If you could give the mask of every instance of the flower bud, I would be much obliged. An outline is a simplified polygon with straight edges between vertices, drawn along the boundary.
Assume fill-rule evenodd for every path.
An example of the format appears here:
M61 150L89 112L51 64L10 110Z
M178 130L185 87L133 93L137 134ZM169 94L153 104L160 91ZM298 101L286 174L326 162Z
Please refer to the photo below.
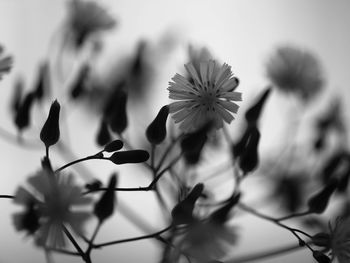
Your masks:
M169 112L169 106L167 105L162 107L156 117L153 121L148 127L146 131L146 136L148 140L151 144L159 144L165 139L166 135L166 122Z
M40 226L39 217L39 213L37 209L35 209L35 204L33 203L29 203L25 211L21 213L14 214L14 224L17 231L21 231L23 230L28 232L28 234L33 234L38 230Z
M105 146L103 151L108 152L115 152L121 149L122 149L123 145L123 142L122 141L117 139L118 140L115 140L109 143Z
M204 185L200 183L200 184L195 185L195 186L186 198L178 203L173 209L171 213L172 215L173 220L173 224L177 225L182 224L188 224L194 221L193 215L194 205L197 200L201 195L203 191L204 187Z
M20 131L29 126L30 122L30 111L34 100L34 96L33 93L28 93L19 107L17 113L16 111L15 119L14 121L16 126Z
M21 103L21 99L23 94L24 86L24 80L20 77L18 78L17 78L15 83L14 86L13 93L11 99L10 108L12 113L16 114L18 111L20 107Z
M317 246L328 248L330 247L331 238L329 234L325 233L317 233L317 234L311 237L312 243Z
M143 150L131 150L129 151L121 151L113 153L111 157L109 159L114 163L120 165L118 164L135 163L139 163L147 161L149 158L149 154L147 151Z
M105 113L107 122L113 132L120 134L126 129L128 124L126 108L127 100L127 94L124 90L120 89L117 89L111 97L111 99L108 103L107 108Z
M102 120L100 124L99 131L98 130L96 141L99 146L103 146L110 142L111 141L111 137L110 133L108 129L108 126L105 120Z
M114 211L115 201L116 197L115 196L115 189L117 181L117 177L116 174L112 174L107 189L102 195L100 199L95 205L94 209L94 213L98 218L101 224L105 219L106 219L112 215Z
M56 99L51 105L48 117L40 133L40 138L44 143L46 147L47 148L57 143L59 139L60 135L59 122L60 104L59 104Z
M91 183L87 183L85 186L85 188L89 190L90 191L95 191L99 189L102 185L101 181L100 181L96 179L97 180L92 181Z
M264 92L260 97L256 103L250 108L248 110L245 114L245 117L247 121L249 124L253 124L257 122L261 114L262 109L268 97L271 92L271 88L269 88L264 91Z
M313 256L316 260L319 263L330 263L331 261L331 259L320 251L315 251L317 250L313 251Z
M259 163L258 148L258 146L260 138L260 133L259 131L255 126L251 131L249 139L243 153L242 154L239 159L239 165L244 174L251 172L255 169L256 169Z
M193 164L191 165L198 163L203 148L207 140L207 134L212 127L212 123L209 122L202 127L198 130L192 133L187 134L183 140L181 142L181 148L184 155L185 161L186 159L187 164Z
M227 221L229 213L234 206L239 202L241 194L239 193L237 194L236 194L229 199L226 204L219 208L210 215L210 221L221 225L225 223Z
M310 198L308 202L309 212L316 213L322 213L327 207L330 198L333 193L337 187L338 183L338 180L333 178L334 179L330 179L329 183L319 192L314 195L314 196Z

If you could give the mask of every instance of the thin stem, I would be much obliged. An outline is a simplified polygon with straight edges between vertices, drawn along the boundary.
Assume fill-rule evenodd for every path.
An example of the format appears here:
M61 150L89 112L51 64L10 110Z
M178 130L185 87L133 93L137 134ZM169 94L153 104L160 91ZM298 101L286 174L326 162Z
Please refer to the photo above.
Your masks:
M174 226L171 225L159 231L152 234L141 236L133 238L124 239L98 244L93 245L94 248L99 248L116 244L129 242L146 239L152 238L156 238L157 237L161 234L169 230Z
M296 213L283 217L276 219L278 221L282 221L290 219L297 217L306 216L304 215L309 215L310 213L310 211L306 211L304 212Z
M163 174L167 171L174 165L179 161L182 156L182 153L180 154L174 159L173 160L172 162L161 171L159 173L154 179L149 186L151 188L155 187L154 186L159 180Z
M63 170L68 167L80 162L84 162L84 161L96 159L103 160L109 160L109 158L105 158L100 156L94 155L93 156L89 156L84 158L78 159L69 163L66 164L55 170L55 173L59 172Z
M298 245L292 244L294 245L288 245L284 247L280 248L277 248L272 250L260 252L257 253L230 259L231 260L226 261L226 263L241 263L254 261L277 256L290 252L292 252L303 248Z
M303 231L293 228L289 227L286 225L281 223L276 219L266 215L262 214L259 212L245 205L246 204L239 203L238 206L240 208L243 210L248 212L258 217L269 221L274 223L279 226L288 230L296 237L299 242L299 243L300 246L305 245L312 251L314 251L302 238L301 239L297 233L297 232L301 233L307 236L307 237L311 237L311 236Z
M56 248L49 247L45 247L45 250L47 250L51 252L56 252L62 254L70 255L75 256L80 256L80 254L76 252L70 251L64 249Z
M158 171L161 167L166 159L166 158L169 154L178 141L183 137L183 134L180 135L174 139L172 141L168 146L165 151L156 168L156 171Z
M147 186L148 187L142 187L126 188L114 188L114 191L129 191L127 192L134 191L148 191L153 190ZM101 188L90 190L89 190L83 193L83 195L96 192L101 191L106 191L108 188L103 187Z
M85 253L85 255L89 258L90 258L90 254L93 248L93 243L102 224L102 221L98 221L98 223L93 233L91 238L88 243L89 244L87 249Z
M49 147L45 147L46 155L47 159L49 159Z
M0 199L1 198L14 199L15 197L11 195L0 195Z
M78 252L81 257L82 257L85 262L86 260L85 254L79 245L71 234L66 227L62 224L62 226L63 230L66 235Z

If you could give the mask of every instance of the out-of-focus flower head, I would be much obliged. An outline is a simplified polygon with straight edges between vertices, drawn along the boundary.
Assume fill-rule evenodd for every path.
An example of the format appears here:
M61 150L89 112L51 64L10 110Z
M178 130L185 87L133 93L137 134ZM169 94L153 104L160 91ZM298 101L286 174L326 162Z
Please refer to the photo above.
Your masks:
M91 204L91 199L82 195L83 188L76 186L72 174L55 174L49 170L44 168L28 178L26 187L19 186L14 199L15 203L25 206L25 211L15 213L13 217L15 228L19 231L25 231L33 235L38 245L53 248L57 248L66 246L62 225L68 226L77 234L83 234L83 224L90 216L91 212L86 211L84 206Z
M2 75L9 72L11 70L13 62L13 58L12 57L8 55L4 55L4 49L0 44L0 80L2 79Z
M238 85L238 79L234 77L230 66L226 64L218 67L213 59L205 62L200 62L199 72L191 62L186 64L185 67L191 79L189 79L179 74L177 74L172 78L173 82L169 82L169 99L179 100L169 105L172 116L176 123L181 122L180 129L186 132L194 131L209 122L213 122L214 126L218 129L223 127L223 122L230 123L234 118L231 113L237 113L239 106L232 101L242 101L241 93L234 91Z
M339 218L336 220L334 228L330 225L331 242L330 244L333 258L337 258L338 262L341 263L346 263L350 261L350 217L346 217L348 218Z
M321 66L315 55L307 51L291 46L281 46L275 50L274 54L272 54L267 64L267 75L274 86L283 92L289 93L293 93L300 97L304 102L308 102L318 94L322 89L324 82L324 78Z
M213 260L217 260L221 259L227 255L230 250L237 239L236 229L232 227L227 226L209 221L199 221L191 225L190 225L185 234L181 237L177 246L181 251L189 255L195 259L195 262L210 262ZM176 252L173 256L175 260L179 256ZM175 263L176 261L170 261Z
M96 32L113 28L115 26L116 22L105 10L96 3L92 1L74 0L69 1L69 11L68 26L72 33L74 38L74 41L77 47L81 46L89 36Z
M196 48L193 45L189 45L188 50L189 61L191 62L197 71L198 72L200 72L200 63L202 62L206 62L212 59L214 59L210 52L206 47Z

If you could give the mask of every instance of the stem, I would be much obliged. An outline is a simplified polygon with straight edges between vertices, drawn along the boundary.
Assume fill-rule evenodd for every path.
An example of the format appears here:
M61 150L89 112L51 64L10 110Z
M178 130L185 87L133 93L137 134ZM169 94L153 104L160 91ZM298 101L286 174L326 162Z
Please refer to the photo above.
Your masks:
M87 243L89 244L87 249L85 253L85 255L89 258L90 258L90 254L93 248L93 243L102 224L102 221L98 221L98 223L95 229L89 242Z
M49 159L49 147L46 146L45 148L46 154L47 159Z
M108 242L103 243L99 244L93 245L94 248L99 248L116 244L129 242L146 239L158 237L161 234L169 230L174 226L171 225L159 231L152 234L141 236L133 238L124 239Z
M274 223L279 226L288 230L296 237L299 242L299 246L305 245L312 251L314 251L302 238L301 239L297 233L297 232L301 233L308 237L312 237L310 235L304 232L304 231L289 227L279 222L279 220L263 214L245 205L246 204L239 203L238 206L240 208L243 210L248 212L258 217L269 221Z
M292 218L304 216L310 214L310 211L304 211L306 212L302 212L293 214L283 217L276 219L278 221L282 221L287 220Z
M105 158L100 156L92 155L94 156L89 156L84 158L78 159L69 163L66 164L55 170L55 173L59 172L70 166L71 166L77 163L89 160L97 159L102 160L109 160L109 158Z
M14 199L15 197L11 195L0 195L0 199L1 198Z
M90 262L86 260L86 258L85 254L79 245L71 234L66 227L62 224L62 226L63 230L66 235L78 252L79 254L85 262L90 263Z
M179 161L182 156L182 153L180 154L174 159L173 160L170 164L161 171L159 173L154 179L149 186L149 188L154 188L154 186L159 180L163 174Z
M183 134L180 135L174 139L172 141L168 146L165 151L163 155L156 168L156 172L157 171L160 169L164 162L166 158L169 154L178 141L183 137Z
M143 187L127 188L114 188L114 191L146 191L153 190L147 186L148 187ZM89 190L83 193L83 195L96 192L101 191L106 191L108 188L103 187L105 188L100 188L92 190Z
M294 245L289 245L284 247L275 249L268 251L259 252L254 254L252 254L245 256L234 258L233 258L229 260L225 262L227 263L241 263L254 261L281 255L285 253L291 252L303 248L298 245L292 244Z

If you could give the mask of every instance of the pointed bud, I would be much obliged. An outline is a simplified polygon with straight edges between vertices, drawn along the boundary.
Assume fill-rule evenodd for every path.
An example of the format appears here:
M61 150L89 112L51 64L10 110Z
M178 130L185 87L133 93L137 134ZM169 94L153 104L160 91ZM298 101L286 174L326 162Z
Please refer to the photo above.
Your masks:
M330 263L331 261L331 259L320 251L313 251L313 255L314 259L317 259L315 260L319 263Z
M233 207L238 204L241 195L239 193L235 195L228 200L227 203L215 211L210 215L210 221L220 225L224 224L228 219L228 216Z
M245 149L244 150L244 151L239 159L239 165L244 174L251 172L255 169L256 169L259 163L258 148L258 146L260 138L260 134L259 130L255 127L251 130L250 136Z
M123 143L122 141L117 139L118 140L115 140L109 143L105 146L103 151L108 152L114 152L118 151L123 148Z
M317 213L319 214L323 212L327 207L330 198L333 193L337 187L338 183L338 179L330 179L329 183L319 192L310 198L308 202L309 212L313 213Z
M187 134L181 142L181 148L184 155L185 161L189 164L193 164L191 165L197 164L200 159L200 156L205 144L207 140L207 135L210 130L212 127L212 123L209 122L202 127L198 130L192 133Z
M56 99L51 105L48 117L40 133L40 138L44 143L46 147L47 148L57 143L59 139L60 135L59 122L60 104L59 104Z
M71 97L74 99L76 99L84 93L85 89L85 83L87 78L88 78L90 71L90 66L87 64L86 64L81 67L76 79L73 84L71 90Z
M200 183L195 186L186 198L178 203L173 209L171 213L172 215L173 220L173 224L177 225L182 224L188 224L192 222L193 222L194 218L193 217L193 212L195 203L201 195L203 191L204 187L204 185Z
M271 92L271 88L269 88L265 90L256 103L246 112L245 117L248 123L251 124L255 124L258 120L261 114L262 109L268 97Z
M126 108L127 100L127 94L124 90L120 89L114 91L114 93L111 97L111 99L108 104L106 108L105 116L108 123L112 131L118 134L122 134L127 127L128 123Z
M251 135L251 131L254 126L247 126L245 131L242 136L238 142L232 145L231 151L233 155L234 158L238 158L244 151L248 142L249 138Z
M160 144L166 137L166 122L169 112L169 106L167 105L162 107L156 117L153 121L148 127L146 131L146 136L148 140L151 144Z
M317 246L328 248L330 247L331 239L330 235L326 233L317 233L317 234L311 237L312 243Z
M112 174L107 189L102 195L100 199L96 204L94 209L94 213L98 218L101 223L113 214L114 210L116 196L115 198L115 189L117 181L117 177L116 174Z
M108 129L108 127L106 121L102 119L97 135L96 141L99 146L103 146L110 142L111 140L111 135Z
M149 154L147 151L143 150L131 150L129 151L121 151L113 153L113 154L109 159L114 163L120 165L120 164L133 163L139 163L147 161L149 158Z
M34 98L34 96L32 93L28 93L25 97L23 101L17 111L15 117L15 124L18 129L20 131L29 126L30 122L30 110L31 110Z

